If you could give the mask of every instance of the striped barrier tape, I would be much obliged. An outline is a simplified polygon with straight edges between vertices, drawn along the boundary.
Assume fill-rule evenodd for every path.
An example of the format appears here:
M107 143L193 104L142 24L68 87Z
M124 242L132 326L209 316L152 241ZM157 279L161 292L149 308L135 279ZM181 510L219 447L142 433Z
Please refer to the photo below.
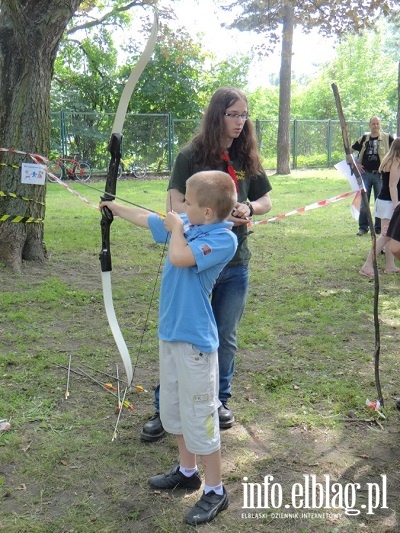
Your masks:
M46 174L50 175L53 180L69 191L69 192L83 201L88 205L97 210L101 209L97 206L93 205L92 203L53 174L47 169L48 159L41 155L10 149L0 148L0 152L8 152L28 156L46 172ZM328 199L320 201L298 209L293 210L287 213L276 216L269 219L252 221L248 224L251 226L264 224L277 221L292 215L319 208L336 202L346 198L355 194L358 191L350 191ZM11 215L3 215L8 217ZM23 217L15 217L19 219ZM41 218L36 220L41 221ZM0 222L1 221L1 214L0 217ZM32 222L35 220L29 220Z
M264 220L254 221L249 224L251 226L264 224L277 221L292 215L301 213L328 205L336 202L355 194L356 191L350 191L322 201L316 202L307 206L293 210L287 213L283 214ZM84 198L78 193L64 184L64 183L51 173L48 172L51 176L57 179L57 181L75 195L82 199L89 205L99 210L98 206L93 206L89 201ZM28 223L35 222L42 222L44 219L34 219L30 217L14 217L10 222L24 222ZM0 223L8 220L11 215L0 215Z
M37 164L56 182L61 185L66 189L72 194L77 197L91 207L99 211L99 207L94 205L88 200L86 198L70 187L56 176L49 171L48 171L47 167L49 160L45 157L39 154L36 154L13 149L4 148L0 148L0 152L6 152L14 154L26 156L30 157L33 162Z
M38 218L22 216L18 216L7 214L1 215L0 213L0 222L6 222L6 221L14 223L38 223L43 222L44 218Z
M0 222L25 223L39 223L43 222L43 218L38 218L23 216L17 216L9 214L0 214ZM0 148L0 152L4 152L26 156L28 156L32 159L36 158L36 162L45 162L46 160L44 157L37 154L33 154L26 152L18 150L5 148ZM8 197L21 199L25 201L31 201L39 204L44 206L45 204L41 202L37 202L32 199L17 195L13 193L6 193L0 190L0 197ZM6 166L18 169L20 167L16 165L1 163L0 166Z
M4 221L15 222L34 223L38 223L44 220L40 218L36 219L33 217L17 216L6 214L0 216L0 222L6 222ZM30 202L36 203L40 205L45 206L44 202L39 202L30 198L24 197L11 192L0 191L0 198L10 197L11 198L19 199ZM0 152L5 152L10 153L37 158L37 160L45 161L44 157L37 154L33 154L26 152L13 149L4 148L0 148ZM0 166L4 166L9 167L16 169L20 169L20 166L6 163L0 163Z
M0 166L8 167L10 168L19 169L20 167L20 166L7 163L0 163Z
M280 220L289 216L325 206L334 203L350 196L354 195L358 191L350 191L328 199L320 201L298 209L293 210L285 214L280 215L264 220L254 221L249 225L256 225L265 224L270 222L274 222Z
M99 206L94 205L87 199L75 190L70 187L64 182L48 170L46 165L50 162L46 159L45 164L41 164L40 160L35 157L41 158L42 156L38 156L35 154L30 154L32 160L36 163L45 171L47 175L51 176L52 180L56 182L67 190L72 194L84 202L89 206L99 211L100 210Z
M36 203L40 205L45 206L45 203L34 200L33 199L21 196L14 193L8 192L0 191L0 198L10 197L12 198L24 200L24 201Z
M49 162L48 161L45 157L38 154L34 154L14 149L4 148L0 148L0 152L4 152L21 155L28 156L32 158L35 157L45 163Z

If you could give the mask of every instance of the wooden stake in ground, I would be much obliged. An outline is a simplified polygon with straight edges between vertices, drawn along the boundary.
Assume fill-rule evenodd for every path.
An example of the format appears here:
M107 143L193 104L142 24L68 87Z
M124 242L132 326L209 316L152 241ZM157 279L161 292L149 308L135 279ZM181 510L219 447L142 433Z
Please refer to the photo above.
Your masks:
M365 208L371 233L371 238L372 242L371 249L374 274L374 307L373 311L374 315L375 337L374 363L375 375L375 383L379 401L381 406L384 407L384 402L381 389L379 370L380 344L380 332L378 308L379 298L379 278L376 253L376 235L373 221L368 199L363 183L360 171L356 164L349 141L347 124L345 120L338 89L336 84L332 84L332 89L334 94L336 106L340 122L344 147L346 158L354 173L361 191L362 204Z

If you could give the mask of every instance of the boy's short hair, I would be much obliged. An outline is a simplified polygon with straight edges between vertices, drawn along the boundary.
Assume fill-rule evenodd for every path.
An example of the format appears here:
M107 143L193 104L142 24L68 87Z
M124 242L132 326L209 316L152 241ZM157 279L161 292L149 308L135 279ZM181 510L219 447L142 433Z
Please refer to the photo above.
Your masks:
M215 170L196 172L186 181L186 188L190 187L196 196L199 207L210 207L215 213L219 221L225 220L231 213L237 201L236 187L230 175L224 172Z

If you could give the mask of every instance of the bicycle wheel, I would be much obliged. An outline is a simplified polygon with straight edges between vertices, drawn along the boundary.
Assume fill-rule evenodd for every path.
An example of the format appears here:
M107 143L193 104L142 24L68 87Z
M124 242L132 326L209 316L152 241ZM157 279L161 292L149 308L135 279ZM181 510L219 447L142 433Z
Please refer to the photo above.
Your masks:
M57 178L61 180L62 180L63 176L63 169L58 162L50 162L47 166L47 170ZM50 182L57 182L57 180L50 175L51 174L46 173L47 179Z
M145 164L141 163L136 163L136 162L132 164L130 169L132 173L135 178L143 178L146 176L147 172L147 168Z
M75 165L73 170L74 172L75 178L80 181L87 181L90 179L92 171L90 164L86 162L82 161Z

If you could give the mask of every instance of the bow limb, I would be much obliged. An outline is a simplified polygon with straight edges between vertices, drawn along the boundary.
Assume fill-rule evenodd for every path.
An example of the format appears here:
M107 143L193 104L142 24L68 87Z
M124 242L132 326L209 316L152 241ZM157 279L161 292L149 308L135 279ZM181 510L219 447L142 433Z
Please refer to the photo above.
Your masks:
M347 125L345 121L343 110L341 104L339 92L335 83L331 85L334 95L338 114L341 126L343 143L347 159L354 171L361 191L362 200L367 213L368 221L370 227L372 243L371 249L374 274L374 308L373 308L375 332L374 366L375 374L375 383L379 401L381 406L384 407L384 402L381 388L379 368L380 350L380 335L379 312L379 279L376 252L376 235L368 199L363 184L361 174L354 160L351 150L348 134Z
M154 20L150 37L142 54L130 75L122 93L116 112L111 135L108 147L111 157L107 175L105 190L102 200L111 200L115 198L118 169L121 157L122 131L130 99L136 84L151 56L157 40L158 24L158 16L155 10ZM113 220L112 212L106 206L102 211L101 227L102 243L102 248L99 256L101 265L102 277L103 298L108 321L123 362L127 378L128 388L132 385L133 377L133 370L131 358L116 317L112 296L111 277L112 266L110 246L110 227Z
M143 71L146 65L150 59L156 45L158 29L158 16L157 11L155 11L153 24L150 36L145 48L142 54L131 73L123 90L116 113L113 126L113 132L117 132L122 133L124 121L131 96L135 86Z

